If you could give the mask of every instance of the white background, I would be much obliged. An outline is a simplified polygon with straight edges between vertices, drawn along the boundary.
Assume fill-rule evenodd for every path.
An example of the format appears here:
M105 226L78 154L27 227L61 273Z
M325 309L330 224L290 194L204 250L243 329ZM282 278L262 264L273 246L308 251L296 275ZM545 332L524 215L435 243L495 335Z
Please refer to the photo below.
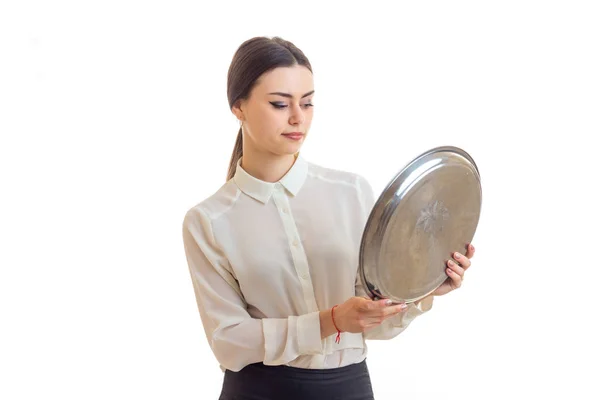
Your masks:
M183 251L180 226L186 211L222 186L238 126L226 103L226 75L233 53L243 41L257 35L280 36L300 46L314 66L316 116L302 154L311 162L364 174L378 193L403 165L422 152L438 145L461 146L473 156L481 171L484 200L480 223L474 242L477 253L462 289L435 300L434 308L392 341L371 342L368 360L377 399L554 398L598 399L599 337L596 290L599 274L600 178L595 144L600 130L600 15L597 2L569 1L270 2L128 1L2 1L0 4L0 399L217 399L223 376L204 336Z

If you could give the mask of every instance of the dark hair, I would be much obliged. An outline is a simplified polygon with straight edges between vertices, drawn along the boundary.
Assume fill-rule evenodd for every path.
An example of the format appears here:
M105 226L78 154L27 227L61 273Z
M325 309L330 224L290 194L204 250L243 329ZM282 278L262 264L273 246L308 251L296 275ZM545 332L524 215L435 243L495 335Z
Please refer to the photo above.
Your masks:
M296 65L304 66L312 72L312 68L309 61L302 51L292 43L279 37L256 37L243 42L234 55L228 71L227 82L227 93L230 109L240 100L244 100L248 98L259 77L265 73L278 67L290 67ZM227 177L227 182L234 176L237 163L242 156L242 130L240 126L230 161Z

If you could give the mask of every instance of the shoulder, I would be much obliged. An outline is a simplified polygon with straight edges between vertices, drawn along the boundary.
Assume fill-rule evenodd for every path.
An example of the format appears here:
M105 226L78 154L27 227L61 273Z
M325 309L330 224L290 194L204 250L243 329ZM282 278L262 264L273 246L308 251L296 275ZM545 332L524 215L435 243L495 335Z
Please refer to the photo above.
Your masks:
M360 209L363 214L367 216L374 203L374 194L372 186L366 178L361 174L355 172L324 167L310 162L308 172L310 178L316 183L321 183L329 186L323 188L326 193L337 200L343 198L350 202Z
M325 167L314 163L308 163L308 173L309 177L315 180L334 185L352 188L361 191L366 188L370 188L370 185L364 176L355 172Z
M202 220L206 222L212 221L232 208L240 196L240 192L232 178L211 195L187 210L184 219L184 224L188 223L192 220Z

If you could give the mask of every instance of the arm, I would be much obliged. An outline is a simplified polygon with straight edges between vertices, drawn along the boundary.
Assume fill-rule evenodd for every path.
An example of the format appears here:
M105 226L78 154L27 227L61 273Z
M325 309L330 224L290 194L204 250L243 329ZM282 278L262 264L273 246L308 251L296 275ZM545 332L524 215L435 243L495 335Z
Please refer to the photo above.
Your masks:
M215 241L210 220L204 212L197 207L186 213L183 225L183 242L199 311L205 332L211 348L221 366L232 371L238 371L250 363L263 362L268 365L279 365L287 363L301 355L320 354L322 350L322 341L319 312L284 318L269 318L259 319L253 318L248 314L245 301L237 281L231 271L231 267Z

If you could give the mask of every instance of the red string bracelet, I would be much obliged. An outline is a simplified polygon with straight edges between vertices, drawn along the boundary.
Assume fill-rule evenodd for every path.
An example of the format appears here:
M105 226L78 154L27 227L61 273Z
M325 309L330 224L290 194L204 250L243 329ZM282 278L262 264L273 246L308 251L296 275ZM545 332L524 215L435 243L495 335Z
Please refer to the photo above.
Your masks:
M337 334L335 341L336 343L340 343L340 338L341 332L337 326L334 319L334 309L339 305L334 305L336 306L333 306L331 311L332 319L334 326L338 333Z

